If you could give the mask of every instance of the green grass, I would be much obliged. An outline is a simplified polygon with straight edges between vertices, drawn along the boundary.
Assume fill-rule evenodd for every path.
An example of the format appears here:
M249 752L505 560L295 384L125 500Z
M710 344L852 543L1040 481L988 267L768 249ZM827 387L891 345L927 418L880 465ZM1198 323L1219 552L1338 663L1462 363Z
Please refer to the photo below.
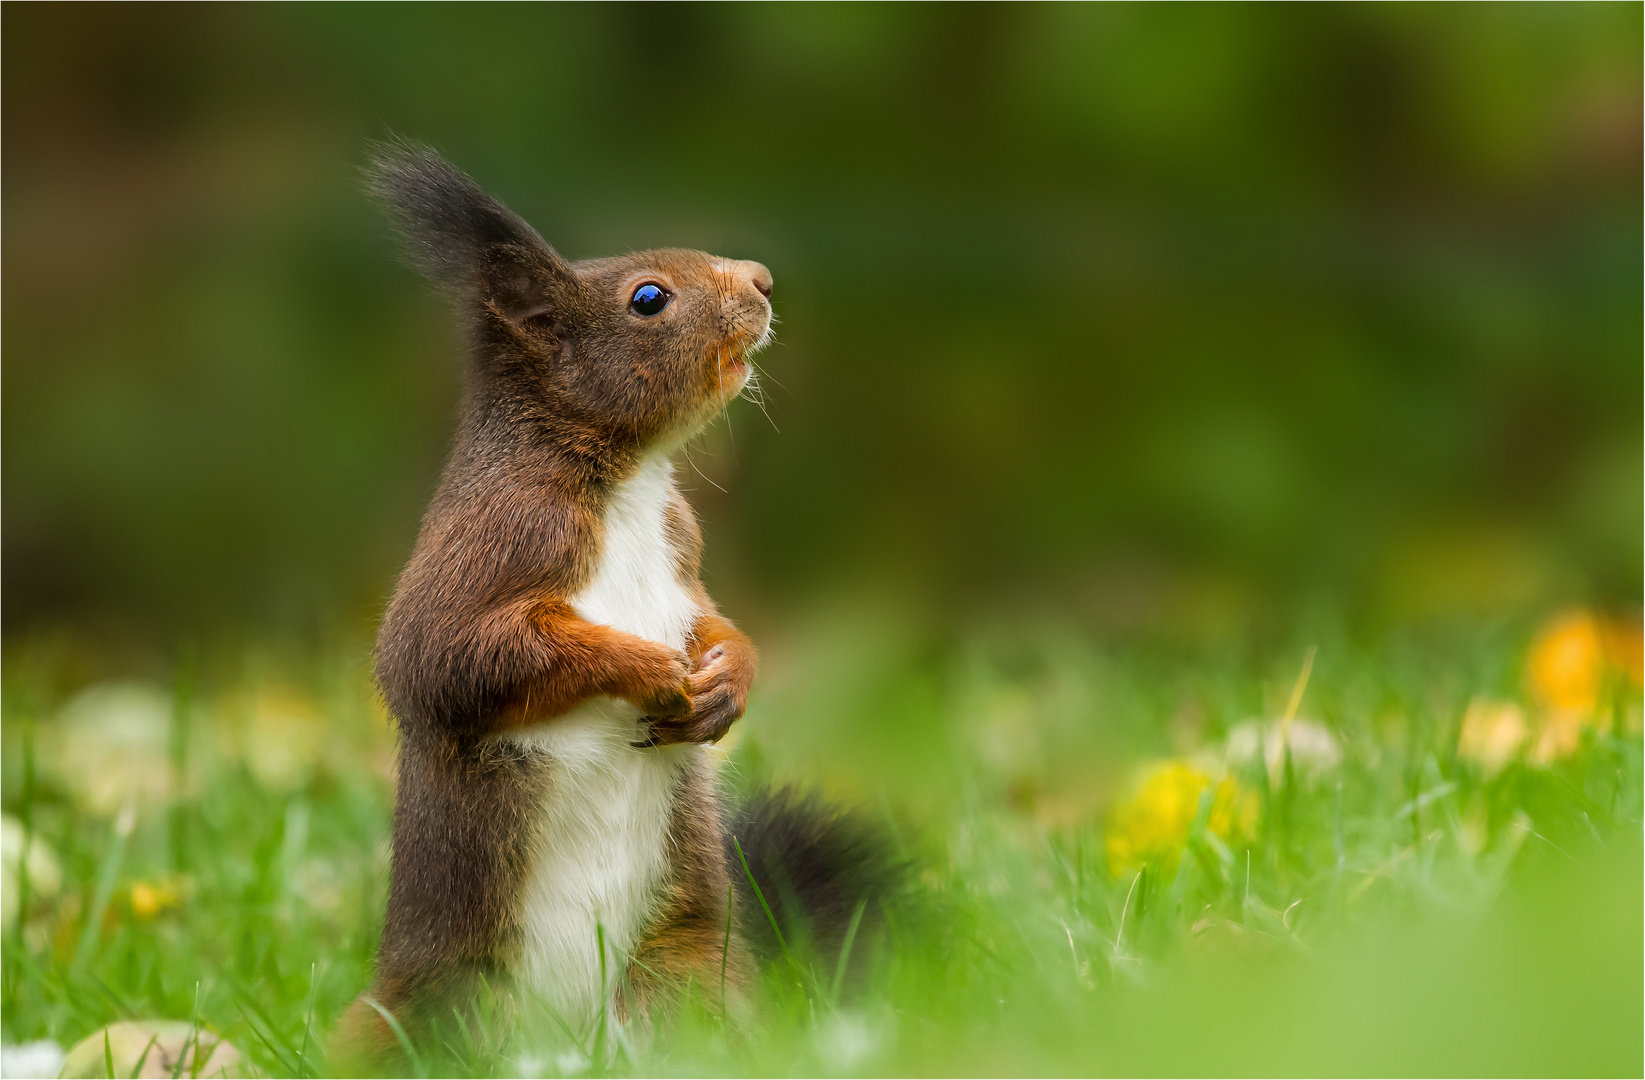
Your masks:
M1536 717L1521 674L1529 626L1382 635L1370 644L1330 631L1244 649L1116 642L1044 618L941 636L897 630L896 620L850 613L768 641L768 669L729 762L728 783L806 782L881 818L914 864L912 896L853 942L855 974L841 979L839 957L778 958L765 973L753 1012L728 1026L716 1017L717 987L698 987L676 1017L607 1037L565 1030L530 1010L500 1049L490 1029L419 1047L423 1070L443 1074L1502 1074L1639 1074L1641 1047L1641 751L1638 688L1613 680L1574 753L1541 765L1517 758L1492 776L1456 754L1458 726L1472 698L1518 699ZM324 1038L344 1005L366 985L382 909L390 788L383 762L390 736L373 706L359 643L298 660L265 651L185 665L157 700L171 700L166 731L118 758L174 777L143 785L128 814L89 807L96 754L65 743L64 707L96 667L70 643L38 639L9 645L5 686L4 807L57 854L63 880L55 896L23 896L27 917L5 928L3 1024L7 1044L49 1037L67 1046L121 1017L196 1020L230 1039L266 1075L322 1075ZM1217 834L1206 798L1179 844L1139 871L1110 864L1105 832L1140 763L1164 757L1212 765L1225 734L1244 719L1285 713L1308 647L1318 650L1296 714L1325 727L1343 758L1314 776L1295 759L1231 767L1254 816L1247 830ZM134 883L161 900L134 904Z

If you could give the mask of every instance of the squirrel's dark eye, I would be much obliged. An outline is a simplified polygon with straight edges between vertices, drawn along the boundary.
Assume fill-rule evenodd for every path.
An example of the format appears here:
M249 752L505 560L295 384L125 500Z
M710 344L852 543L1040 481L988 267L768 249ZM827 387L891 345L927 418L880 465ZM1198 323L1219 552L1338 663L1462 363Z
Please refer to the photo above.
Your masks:
M630 301L630 309L638 315L648 317L657 315L667 306L671 298L671 294L655 284L645 284L636 289Z

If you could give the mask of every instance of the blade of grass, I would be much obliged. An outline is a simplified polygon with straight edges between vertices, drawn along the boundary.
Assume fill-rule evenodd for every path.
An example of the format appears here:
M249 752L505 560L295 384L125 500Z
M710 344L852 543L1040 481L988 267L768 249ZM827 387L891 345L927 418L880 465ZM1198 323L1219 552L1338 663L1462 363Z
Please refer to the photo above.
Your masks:
M575 1032L557 1010L543 1001L538 1004L583 1057L591 1061L593 1060L581 1037Z
M374 999L368 996L362 999L383 1018L413 1066L415 1074L420 1077L426 1075L422 1061L401 1024L389 1011Z
M33 807L35 796L35 779L34 722L31 715L23 720L22 740L23 758L23 787L19 818L23 831L23 843L16 867L17 881L18 915L14 926L15 938L13 948L21 949L23 942L23 931L31 901L32 883L28 867L31 849L35 839Z
M307 1075L306 1052L310 1043L317 985L317 963L311 961L311 976L309 993L304 1008L303 1018L304 1024L303 1039L298 1052L297 1065L297 1074L300 1079Z
M600 966L601 1000L596 1029L593 1036L593 1045L596 1057L592 1060L599 1062L604 1060L610 993L608 981L603 922L596 919L596 940Z
M168 812L168 837L170 860L174 872L180 873L185 870L186 834L189 810L180 797L185 788L190 738L189 724L194 693L196 668L195 651L191 645L184 645L175 670L169 737L169 754L171 773L170 806Z
M130 1075L133 1080L141 1076L142 1070L149 1054L158 1042L158 1033L152 1035L138 1059Z
M829 996L830 1002L837 1002L856 934L867 905L867 899L860 899L856 906L844 938Z
M73 971L82 970L100 936L103 921L122 867L129 838L135 829L136 818L135 791L129 793L115 823L113 835L100 870L91 906L70 966Z
M216 1037L207 1047L197 1032L193 1041L193 1060L188 1072L189 1077L197 1079L202 1076L201 1070L203 1066L209 1064L217 1048L223 1041L221 1037ZM220 1065L219 1070L220 1075L226 1069Z
M199 1001L201 994L201 983L196 979L194 1002L190 1017L190 1029L188 1035L179 1051L177 1061L172 1073L172 1080L179 1080L187 1061L188 1048L197 1040L199 1027Z
M1133 878L1125 898L1117 928L1112 953L1116 959L1122 955L1122 942L1126 919L1130 906L1132 898L1145 871L1139 869Z
M1302 666L1281 720L1281 757L1289 757L1289 733L1309 681L1317 650L1317 646L1310 646L1306 651Z
M283 1072L297 1073L297 1069L288 1057L275 1043L271 1033L265 1033L251 1013L247 1011L247 1002L241 1001L240 1006L242 1016L254 1037L263 1044ZM269 1022L265 1015L263 1022L266 1026Z
M776 936L779 947L785 959L797 975L801 974L800 966L790 952L780 928L769 905L752 873L744 853L737 838L733 836L733 843L745 875L751 886Z
M724 938L722 945L722 959L720 971L720 1010L722 1021L725 1017L726 1005L726 983L729 952L729 944L732 925L734 893L735 889L734 884L728 884L728 890L726 924Z
M261 1043L268 1053L278 1064L282 1072L295 1072L282 1054L267 1035L248 1019L247 1026L254 1038Z
M1215 798L1216 786L1207 786L1200 794L1196 812L1188 830L1188 847L1192 848L1205 833L1206 827ZM1185 850L1180 860L1167 895L1167 903L1173 907L1181 902L1186 892L1191 873L1190 868L1196 861L1188 857L1190 852Z

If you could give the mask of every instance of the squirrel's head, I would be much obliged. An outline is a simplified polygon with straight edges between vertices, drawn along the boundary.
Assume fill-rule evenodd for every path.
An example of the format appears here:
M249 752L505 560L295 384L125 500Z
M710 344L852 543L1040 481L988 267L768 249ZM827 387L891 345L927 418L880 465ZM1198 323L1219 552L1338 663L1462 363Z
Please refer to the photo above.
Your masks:
M772 277L764 265L671 248L571 263L564 260L528 224L431 149L405 141L380 144L368 172L368 190L386 203L405 235L412 263L448 291L469 318L474 340L473 378L484 401L505 403L509 414L551 420L596 454L611 447L646 450L683 441L715 417L743 388L751 375L750 354L770 340Z

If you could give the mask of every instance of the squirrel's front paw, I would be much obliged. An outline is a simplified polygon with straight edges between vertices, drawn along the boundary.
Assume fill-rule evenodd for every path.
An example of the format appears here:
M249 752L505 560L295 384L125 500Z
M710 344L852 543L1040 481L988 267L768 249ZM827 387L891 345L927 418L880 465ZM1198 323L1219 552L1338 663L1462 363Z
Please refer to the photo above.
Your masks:
M659 646L656 654L645 666L638 685L626 696L649 715L682 715L690 711L692 686L689 674L689 659L683 654Z
M722 646L705 653L701 668L690 676L690 708L674 714L662 713L647 717L648 739L636 745L650 746L689 742L717 743L745 710L752 674L748 664L737 662Z

